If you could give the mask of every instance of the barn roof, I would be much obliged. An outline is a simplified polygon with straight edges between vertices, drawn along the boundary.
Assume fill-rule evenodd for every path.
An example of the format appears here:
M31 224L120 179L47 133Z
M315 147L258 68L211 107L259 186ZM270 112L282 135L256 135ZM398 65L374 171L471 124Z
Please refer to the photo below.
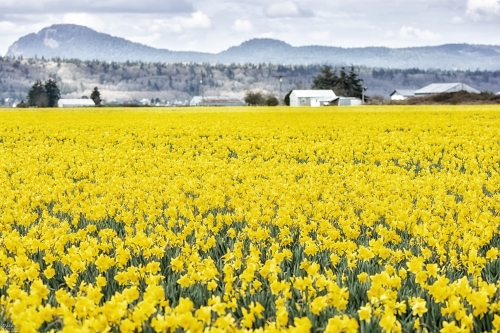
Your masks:
M203 103L208 103L206 104L215 103L242 103L242 100L237 98L226 97L206 96L207 97L203 97ZM190 105L193 106L197 104L201 104L202 102L202 97L200 96L194 96L190 102Z
M415 96L415 91L417 90L409 90L401 89L397 89L389 96L392 96L397 93L398 94L402 96L407 97Z
M461 83L434 83L415 91L415 94L436 94L441 93L448 92L457 88L460 90L463 90L471 92L480 93L479 91L465 84Z
M331 90L293 90L292 94L300 98L329 98L331 97L332 99L336 97L335 93Z
M59 99L58 104L69 105L82 105L95 106L95 102L91 99Z

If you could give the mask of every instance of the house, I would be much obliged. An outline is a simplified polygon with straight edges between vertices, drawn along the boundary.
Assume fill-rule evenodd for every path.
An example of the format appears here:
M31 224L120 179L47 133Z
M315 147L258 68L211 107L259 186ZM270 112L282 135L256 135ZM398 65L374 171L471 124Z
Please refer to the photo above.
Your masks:
M443 93L449 93L453 92L466 91L472 93L480 94L480 91L465 84L461 83L434 83L415 91L415 96L424 96Z
M78 107L94 107L95 105L94 101L91 99L60 99L58 102L58 107L65 107L69 108Z
M410 97L414 97L415 95L415 90L407 90L401 89L397 89L392 93L390 95L391 100L398 101L405 100Z
M500 91L495 94L496 95L500 95Z
M320 107L318 106L330 105L331 102L338 99L338 98L332 90L293 90L290 96L290 106L294 107L305 106Z
M246 104L241 100L236 98L224 97L215 97L211 96L203 97L203 101L201 96L194 96L188 105L193 106L243 106Z

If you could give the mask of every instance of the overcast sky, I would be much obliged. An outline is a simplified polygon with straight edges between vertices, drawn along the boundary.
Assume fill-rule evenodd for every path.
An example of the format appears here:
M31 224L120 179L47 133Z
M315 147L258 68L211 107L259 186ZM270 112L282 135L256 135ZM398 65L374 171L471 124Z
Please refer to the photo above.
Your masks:
M0 54L5 54L9 46L19 38L53 24L66 23L84 25L99 31L158 48L212 52L219 52L249 39L266 37L283 40L294 46L309 45L324 45L348 47L373 46L403 47L410 46L437 45L449 43L500 44L500 0L352 0L348 1L332 0L310 0L280 1L247 0L80 0L76 2L64 0L0 0Z

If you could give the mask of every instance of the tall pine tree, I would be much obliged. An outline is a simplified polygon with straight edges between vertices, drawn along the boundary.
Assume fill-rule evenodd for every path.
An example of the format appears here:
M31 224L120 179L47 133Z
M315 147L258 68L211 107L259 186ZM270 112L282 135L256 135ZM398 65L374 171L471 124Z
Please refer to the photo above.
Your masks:
M36 81L28 93L27 99L28 101L28 106L33 107L47 107L48 105L48 97L44 86L41 81Z
M322 69L320 74L313 79L313 82L312 89L325 90L333 90L334 88L338 83L339 80L334 69L332 73L332 67L330 66L325 65Z
M356 73L353 65L351 65L350 70L348 77L349 95L349 97L353 97L362 98L362 88L363 90L362 80L358 78L358 76Z
M46 81L44 86L47 97L48 103L48 107L57 107L59 99L60 99L61 95L60 91L55 80L49 79L50 80Z
M98 87L95 87L93 91L90 96L90 97L94 102L96 106L100 106L102 101L100 97L100 92L98 91Z
M334 68L332 72L332 66L323 66L321 73L313 79L312 89L326 89L333 90L337 96L362 98L362 80L358 78L358 75L355 70L354 66L351 65L349 73L348 74L345 67L341 66L338 77Z

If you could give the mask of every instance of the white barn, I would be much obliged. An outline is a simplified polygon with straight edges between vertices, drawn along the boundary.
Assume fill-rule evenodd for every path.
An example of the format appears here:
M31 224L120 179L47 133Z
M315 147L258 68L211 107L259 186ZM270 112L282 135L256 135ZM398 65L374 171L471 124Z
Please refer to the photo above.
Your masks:
M290 96L290 106L295 107L306 106L319 107L325 105L329 105L330 103L338 98L332 90L293 90Z
M95 105L94 101L91 99L60 99L58 102L58 107L62 108L67 107L67 108L78 107L94 107Z
M391 100L399 101L404 100L408 99L406 98L414 97L415 95L415 90L407 90L401 89L397 89L392 93L390 95Z
M415 96L424 96L443 93L449 93L453 92L466 91L472 93L480 94L480 91L474 88L462 83L434 83L436 84L431 84L427 86L415 91Z

